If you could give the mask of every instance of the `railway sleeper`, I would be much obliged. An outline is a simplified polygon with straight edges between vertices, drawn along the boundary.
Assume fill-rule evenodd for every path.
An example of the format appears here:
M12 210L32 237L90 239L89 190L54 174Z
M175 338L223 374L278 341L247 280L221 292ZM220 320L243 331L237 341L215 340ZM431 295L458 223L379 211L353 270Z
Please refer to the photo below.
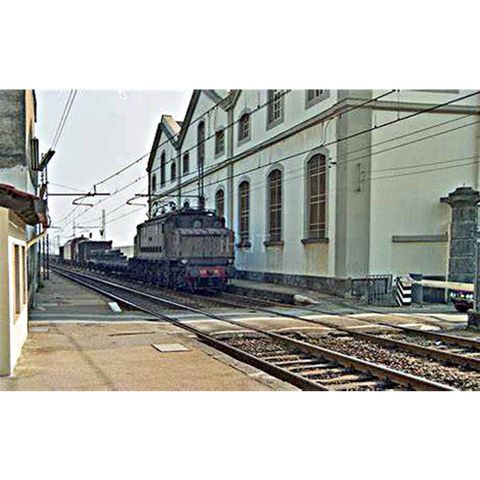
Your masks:
M346 382L355 382L372 381L372 377L364 374L359 373L357 374L347 374L328 379L321 380L321 384L342 384Z
M345 372L345 368L338 367L336 368L323 368L305 371L299 372L303 376L320 376L318 377L329 375Z
M302 358L304 359L291 360L279 361L275 361L273 362L275 365L284 367L292 365L292 366L302 364L313 364L319 361L318 360L317 358Z
M284 360L295 359L299 359L301 358L300 354L280 354L264 356L263 354L259 354L261 355L257 355L263 360L268 361Z
M352 382L344 384L340 384L328 385L329 389L337 391L342 391L363 390L361 389L368 390L384 390L385 382L370 380L372 381L358 382Z
M332 370L336 368L340 368L332 364L326 363L316 363L312 364L304 364L291 367L291 370L297 370L302 372L314 369L318 369L323 371ZM345 370L345 368L341 368L341 370Z

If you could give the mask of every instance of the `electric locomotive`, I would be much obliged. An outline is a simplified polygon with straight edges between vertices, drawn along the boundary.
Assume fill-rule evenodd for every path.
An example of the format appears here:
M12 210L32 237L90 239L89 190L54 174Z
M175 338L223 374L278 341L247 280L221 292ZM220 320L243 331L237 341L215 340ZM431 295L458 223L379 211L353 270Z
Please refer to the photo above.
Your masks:
M199 207L193 208L186 202L180 210L174 207L168 212L164 211L159 215L137 226L137 232L134 242L134 257L129 260L128 272L132 278L176 289L198 290L205 289L224 289L228 281L234 274L234 232L225 226L225 219L217 215L215 211L205 209L201 202Z

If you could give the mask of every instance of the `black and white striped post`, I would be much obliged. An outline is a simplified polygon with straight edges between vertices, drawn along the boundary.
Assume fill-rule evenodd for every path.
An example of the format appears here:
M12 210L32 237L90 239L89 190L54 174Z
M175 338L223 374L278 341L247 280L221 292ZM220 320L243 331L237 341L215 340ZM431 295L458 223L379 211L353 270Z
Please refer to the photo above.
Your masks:
M408 279L401 277L396 277L396 285L395 300L398 306L410 306L412 302L412 283Z

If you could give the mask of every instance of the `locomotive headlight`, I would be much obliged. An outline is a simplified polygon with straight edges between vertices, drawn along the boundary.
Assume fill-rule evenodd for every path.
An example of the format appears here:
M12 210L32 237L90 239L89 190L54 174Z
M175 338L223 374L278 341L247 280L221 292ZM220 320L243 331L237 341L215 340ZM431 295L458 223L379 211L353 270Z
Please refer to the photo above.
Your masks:
M183 259L182 258L181 263L184 265L188 264L188 259Z
M235 262L234 261L233 259L228 259L228 264L231 265Z

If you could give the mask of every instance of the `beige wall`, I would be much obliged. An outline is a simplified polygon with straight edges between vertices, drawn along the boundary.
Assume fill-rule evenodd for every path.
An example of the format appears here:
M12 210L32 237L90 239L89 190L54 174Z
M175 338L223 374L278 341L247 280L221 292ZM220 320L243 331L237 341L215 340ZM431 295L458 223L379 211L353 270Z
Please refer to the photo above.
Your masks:
M15 311L15 275L14 253L15 245L24 250L27 256L25 236L25 224L17 216L7 209L0 207L0 275L2 279L0 283L0 375L8 375L13 373L13 369L20 355L22 347L27 337L28 331L28 305L27 294L28 290L26 268L26 259L22 257L20 267L23 272L21 289L25 292L22 296L20 302L20 312Z

